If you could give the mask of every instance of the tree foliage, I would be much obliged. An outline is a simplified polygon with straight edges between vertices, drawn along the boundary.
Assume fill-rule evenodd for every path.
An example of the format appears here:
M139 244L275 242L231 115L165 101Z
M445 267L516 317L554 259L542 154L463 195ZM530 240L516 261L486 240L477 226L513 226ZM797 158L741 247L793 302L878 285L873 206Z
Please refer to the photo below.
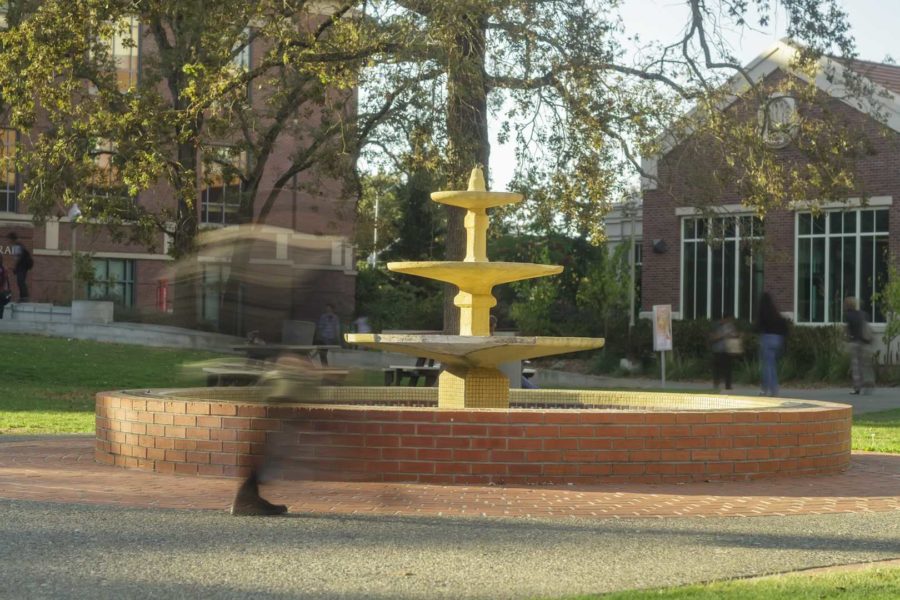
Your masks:
M171 235L176 256L191 252L198 227L196 205L204 173L218 172L223 180L241 185L237 222L266 222L280 190L296 185L296 176L307 173L307 193L318 188L322 177L349 178L362 137L378 114L355 114L358 58L343 51L356 38L357 28L348 22L351 3L323 9L322 3L297 0L262 0L257 2L185 0L42 0L23 7L0 37L0 90L8 108L10 124L22 131L27 139L20 154L21 168L28 173L21 197L38 220L56 216L77 202L84 216L113 225L129 224L123 233L148 243L158 231ZM131 80L124 80L112 50L112 39L120 49L142 47L140 69ZM161 202L134 202L135 196L151 189L160 192ZM288 156L280 154L285 138L291 141ZM132 28L132 18L141 27L140 36ZM275 181L263 187L267 176Z

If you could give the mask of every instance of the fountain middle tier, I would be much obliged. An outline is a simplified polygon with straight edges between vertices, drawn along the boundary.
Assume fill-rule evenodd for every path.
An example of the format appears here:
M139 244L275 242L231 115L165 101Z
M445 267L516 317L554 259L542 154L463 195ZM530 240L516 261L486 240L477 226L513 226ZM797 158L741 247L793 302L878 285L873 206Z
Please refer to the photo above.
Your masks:
M604 338L517 336L465 336L434 334L346 334L345 338L349 343L417 357L432 358L451 368L494 368L501 363L600 348L604 345Z
M392 262L387 265L389 270L440 281L456 285L462 291L479 294L489 294L494 286L521 280L554 275L563 271L563 266L539 264L502 262L424 261L415 262Z

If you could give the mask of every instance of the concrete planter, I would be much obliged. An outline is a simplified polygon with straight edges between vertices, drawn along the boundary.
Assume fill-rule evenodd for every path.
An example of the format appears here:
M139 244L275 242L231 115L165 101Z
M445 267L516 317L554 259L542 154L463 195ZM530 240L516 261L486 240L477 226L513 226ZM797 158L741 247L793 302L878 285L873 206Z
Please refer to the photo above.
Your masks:
M71 321L74 323L100 323L105 324L114 322L114 303L109 301L76 300L72 302L71 315Z

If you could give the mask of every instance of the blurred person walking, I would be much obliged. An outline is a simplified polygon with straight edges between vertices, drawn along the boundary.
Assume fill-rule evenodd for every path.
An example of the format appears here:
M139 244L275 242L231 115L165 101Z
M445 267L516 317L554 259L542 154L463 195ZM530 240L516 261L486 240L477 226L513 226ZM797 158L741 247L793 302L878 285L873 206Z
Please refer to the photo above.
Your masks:
M732 358L743 353L742 342L732 317L730 314L726 313L717 321L711 334L711 349L713 357L712 369L714 386L716 390L720 390L720 382L723 382L726 390L732 390Z
M272 503L260 496L259 487L260 483L277 478L288 456L286 448L296 448L289 440L297 435L297 422L284 421L280 431L267 433L264 455L255 457L250 473L239 487L229 512L235 516L273 516L285 514L289 508L285 505ZM317 380L308 361L292 355L285 355L278 358L272 370L266 373L259 384L267 387L265 403L294 402L301 402L310 398L315 392Z
M776 397L779 391L777 368L778 361L784 350L785 341L788 334L788 323L778 310L770 293L763 292L760 301L757 323L757 330L759 334L760 357L762 385L761 395Z
M872 332L864 312L859 309L857 298L849 297L844 300L844 312L851 364L853 390L851 393L857 395L861 393L868 394L873 391L875 383L874 367L871 346L873 339Z

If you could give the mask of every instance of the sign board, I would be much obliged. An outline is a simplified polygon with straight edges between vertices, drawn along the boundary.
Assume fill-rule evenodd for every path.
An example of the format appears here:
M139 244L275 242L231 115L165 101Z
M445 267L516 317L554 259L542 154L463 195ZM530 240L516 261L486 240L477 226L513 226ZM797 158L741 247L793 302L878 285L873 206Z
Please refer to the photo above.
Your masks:
M653 351L670 351L673 349L672 326L672 314L671 305L653 305Z

